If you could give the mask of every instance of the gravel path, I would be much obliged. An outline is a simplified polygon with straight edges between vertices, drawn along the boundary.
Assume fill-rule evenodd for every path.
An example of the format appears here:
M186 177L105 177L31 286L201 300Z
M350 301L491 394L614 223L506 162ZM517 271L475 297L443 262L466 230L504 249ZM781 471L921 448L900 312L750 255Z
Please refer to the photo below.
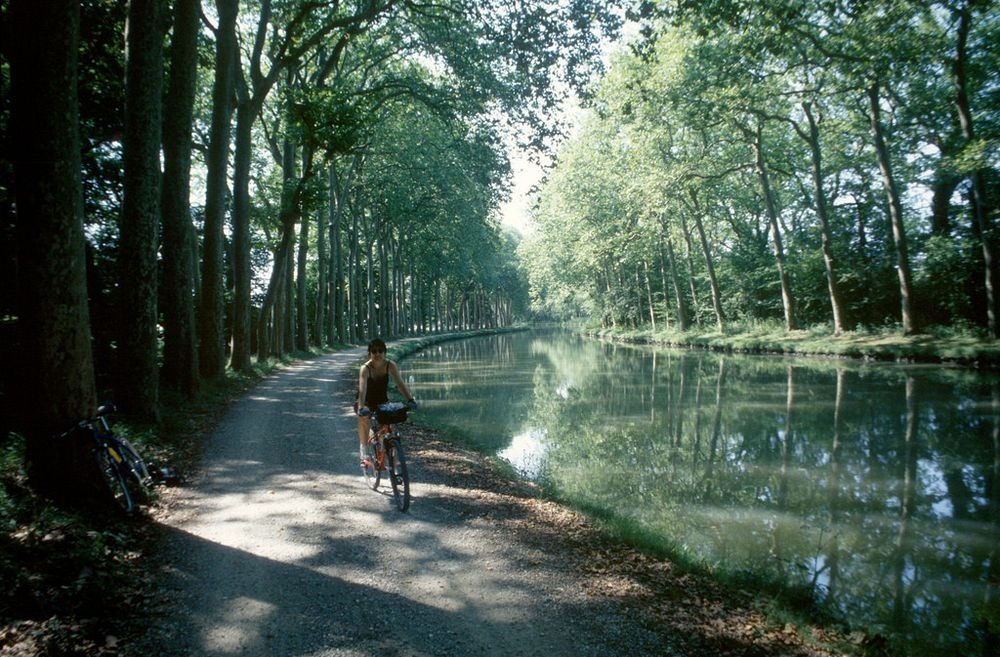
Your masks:
M353 349L295 364L262 382L232 406L206 444L200 471L186 487L168 490L156 518L162 525L156 605L138 641L122 648L125 655L397 656L452 656L475 655L564 657L713 654L823 655L792 640L768 644L752 605L722 614L721 625L746 625L745 637L711 626L711 619L690 624L710 628L681 633L657 611L665 604L669 618L683 618L695 608L719 607L702 588L669 575L669 566L629 552L627 572L611 565L623 562L622 551L594 545L595 535L578 516L534 496L529 486L490 475L483 461L408 425L412 502L409 513L398 513L388 492L366 488L357 463L356 421L351 410L354 373L363 353ZM690 591L695 600L688 611L675 600ZM670 586L650 585L649 573L668 578ZM615 552L608 565L592 555ZM633 577L636 562L646 575Z

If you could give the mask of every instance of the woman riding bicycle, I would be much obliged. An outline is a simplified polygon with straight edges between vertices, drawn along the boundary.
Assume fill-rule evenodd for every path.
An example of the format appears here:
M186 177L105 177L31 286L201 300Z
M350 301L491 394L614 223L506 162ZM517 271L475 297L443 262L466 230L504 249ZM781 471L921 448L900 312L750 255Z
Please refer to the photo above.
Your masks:
M369 431L371 425L370 416L380 405L388 402L388 388L390 374L395 382L397 390L406 397L408 405L412 408L417 407L413 397L400 375L396 363L386 358L386 343L382 340L377 338L370 341L368 345L368 359L360 368L357 399L355 403L355 410L358 415L359 452L362 460L365 456L365 446L368 441Z

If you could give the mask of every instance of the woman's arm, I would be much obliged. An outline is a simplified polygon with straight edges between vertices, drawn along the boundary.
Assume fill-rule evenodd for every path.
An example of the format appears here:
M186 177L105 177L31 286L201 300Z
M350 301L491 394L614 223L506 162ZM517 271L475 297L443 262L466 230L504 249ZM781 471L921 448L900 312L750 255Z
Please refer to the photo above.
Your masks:
M394 361L389 361L388 364L389 371L392 375L398 389L404 396L407 401L413 400L413 396L404 382Z

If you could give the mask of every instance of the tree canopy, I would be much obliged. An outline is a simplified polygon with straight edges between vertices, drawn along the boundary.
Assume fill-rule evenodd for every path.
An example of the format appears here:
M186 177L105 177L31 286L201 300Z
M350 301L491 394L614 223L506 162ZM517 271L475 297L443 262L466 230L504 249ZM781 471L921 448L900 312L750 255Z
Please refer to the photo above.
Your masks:
M910 334L930 325L971 326L997 337L996 223L1000 196L1000 118L997 32L1000 22L996 2L766 2L666 0L640 3L630 15L639 24L638 36L618 51L590 97L587 125L562 150L540 193L536 209L537 245L525 245L534 307L559 317L582 313L605 326L716 324L781 318L787 330L827 324L833 332L894 323ZM544 248L557 239L566 249Z
M572 89L582 90L602 64L597 44L618 29L623 13L612 3L584 0L560 3L453 0L359 0L315 3L298 0L175 0L159 3L140 0L57 1L70 20L58 34L49 31L38 6L23 0L2 0L0 10L5 36L0 67L0 126L5 150L0 171L4 281L1 312L5 364L16 357L32 384L22 386L7 369L0 393L6 427L27 431L32 441L90 411L96 399L117 398L125 413L139 419L156 419L160 387L193 396L202 381L290 351L435 330L507 326L527 314L527 284L516 262L517 238L501 227L497 213L511 178L507 152L513 143L536 149L548 148L564 127L556 109ZM65 128L47 150L40 106L63 117ZM60 207L31 202L38 189L66 191ZM44 312L68 293L77 301L73 312ZM32 41L55 44L48 58L31 54ZM75 342L72 350L55 351L59 334ZM31 166L36 156L54 160L48 170ZM53 283L53 276L69 271L66 290ZM52 387L51 380L69 375L73 386ZM30 403L29 395L52 397L45 406ZM76 337L90 334L92 350L84 350ZM59 177L78 169L79 182Z

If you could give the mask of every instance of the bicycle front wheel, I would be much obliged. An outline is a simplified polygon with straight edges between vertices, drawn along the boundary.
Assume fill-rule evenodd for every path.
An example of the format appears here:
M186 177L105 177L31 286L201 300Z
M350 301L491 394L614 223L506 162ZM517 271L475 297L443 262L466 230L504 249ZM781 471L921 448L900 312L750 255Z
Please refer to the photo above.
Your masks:
M117 462L113 457L107 445L100 445L95 448L95 460L98 473L113 501L124 513L129 514L134 510L134 503L125 480Z
M122 437L114 436L120 455L123 460L123 467L127 469L126 483L130 488L134 500L141 504L149 501L150 495L149 485L152 479L142 458L128 440Z
M404 512L408 509L410 502L409 477L404 450L399 443L394 440L386 442L386 460L395 502L399 511Z

